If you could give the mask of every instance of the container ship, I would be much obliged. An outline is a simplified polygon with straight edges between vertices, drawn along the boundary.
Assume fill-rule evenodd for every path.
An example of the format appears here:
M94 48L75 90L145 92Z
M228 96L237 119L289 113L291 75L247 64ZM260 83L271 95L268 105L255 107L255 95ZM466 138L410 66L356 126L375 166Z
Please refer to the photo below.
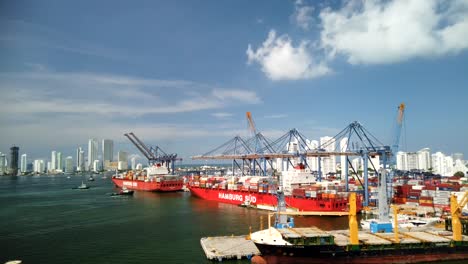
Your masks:
M348 210L348 197L349 193L344 191L344 186L340 181L331 182L333 181L316 182L314 177L302 167L296 167L293 171L282 172L281 185L270 177L253 176L233 177L207 177L193 176L189 181L187 187L194 196L204 199L219 202L268 210L275 211L277 207L277 198L276 194L279 186L284 190L286 203L288 211L303 212L307 212L326 215L345 215ZM358 198L360 202L362 198L359 194ZM361 206L359 206L357 211L361 211Z
M270 264L283 263L410 263L457 260L462 262L468 260L468 237L453 233L452 239L452 232L431 230L400 233L395 228L394 233L383 233L375 234L358 230L356 215L356 199L351 193L350 202L350 213L349 230L325 231L315 227L296 228L288 222L284 225L277 225L251 234L250 237L262 255L252 257L252 263L266 263Z
M184 186L184 178L180 176L176 175L170 175L168 169L160 164L156 164L139 172L129 171L124 174L120 174L112 176L112 180L115 185L120 188L126 187L127 189L143 191L166 192L181 191Z

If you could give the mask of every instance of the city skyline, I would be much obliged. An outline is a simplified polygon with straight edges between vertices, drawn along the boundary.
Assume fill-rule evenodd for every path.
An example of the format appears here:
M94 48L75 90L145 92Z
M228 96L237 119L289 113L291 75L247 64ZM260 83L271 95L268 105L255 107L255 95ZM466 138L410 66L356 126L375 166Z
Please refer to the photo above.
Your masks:
M305 1L238 2L229 3L213 1L199 3L172 1L163 2L123 3L112 8L112 19L108 16L110 1L58 2L11 1L4 4L0 10L0 54L0 122L2 126L0 149L5 154L14 143L32 160L37 158L47 160L52 149L76 160L76 147L83 146L88 157L87 143L90 138L114 140L114 150L140 154L122 134L133 132L150 146L158 146L168 153L177 153L184 163L197 163L189 157L208 152L237 135L245 136L249 134L245 113L251 111L257 130L273 140L294 127L311 140L334 135L356 119L386 145L392 144L398 104L403 102L407 105L400 149L404 151L427 148L445 153L468 153L468 142L464 131L468 131L466 100L468 96L466 72L468 65L468 40L465 36L468 29L468 10L466 2L455 0L443 4L438 0L416 1Z

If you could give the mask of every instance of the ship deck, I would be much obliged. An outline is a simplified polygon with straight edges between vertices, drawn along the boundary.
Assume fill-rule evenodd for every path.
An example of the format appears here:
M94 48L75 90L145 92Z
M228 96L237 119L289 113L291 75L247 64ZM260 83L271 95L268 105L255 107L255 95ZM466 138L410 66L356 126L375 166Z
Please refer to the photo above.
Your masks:
M200 242L206 256L210 260L217 260L219 261L233 259L238 259L247 258L256 255L261 254L255 245L252 240L246 239L246 236L221 236L219 237L207 237L201 238Z
M452 232L447 231L443 231L436 229L429 229L426 231L419 231L403 232L399 232L399 244L437 243L450 243L453 235ZM378 245L388 245L397 243L395 237L395 233L372 233L368 231L359 231L358 235L360 244L363 245L375 246ZM349 230L337 230L335 231L324 231L325 233L333 235L335 239L335 244L339 246L346 246L350 243L349 240ZM468 236L462 235L463 241L468 241Z

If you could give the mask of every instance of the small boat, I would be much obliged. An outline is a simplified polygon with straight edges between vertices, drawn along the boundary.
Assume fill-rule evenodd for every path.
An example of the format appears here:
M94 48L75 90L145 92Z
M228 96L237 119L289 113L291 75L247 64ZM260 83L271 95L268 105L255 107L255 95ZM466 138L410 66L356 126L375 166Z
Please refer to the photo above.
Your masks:
M130 196L134 194L134 190L130 190L125 187L123 187L120 191L116 193L112 193L111 196L120 196L125 195Z
M85 184L84 183L82 180L82 184L75 188L72 189L89 189L90 187Z
M94 181L95 180L91 175L88 179L88 181Z

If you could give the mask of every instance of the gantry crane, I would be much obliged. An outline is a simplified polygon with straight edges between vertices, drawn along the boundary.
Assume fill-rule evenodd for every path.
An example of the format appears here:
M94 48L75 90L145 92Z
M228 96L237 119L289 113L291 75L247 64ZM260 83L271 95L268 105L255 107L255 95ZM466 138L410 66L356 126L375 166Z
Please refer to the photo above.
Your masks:
M153 148L153 147L148 148L133 132L131 132L124 134L139 150L148 160L149 165L152 165L156 163L160 163L164 166L171 169L171 173L174 173L175 169L175 161L183 159L177 158L177 154L166 154L161 148L157 146Z

